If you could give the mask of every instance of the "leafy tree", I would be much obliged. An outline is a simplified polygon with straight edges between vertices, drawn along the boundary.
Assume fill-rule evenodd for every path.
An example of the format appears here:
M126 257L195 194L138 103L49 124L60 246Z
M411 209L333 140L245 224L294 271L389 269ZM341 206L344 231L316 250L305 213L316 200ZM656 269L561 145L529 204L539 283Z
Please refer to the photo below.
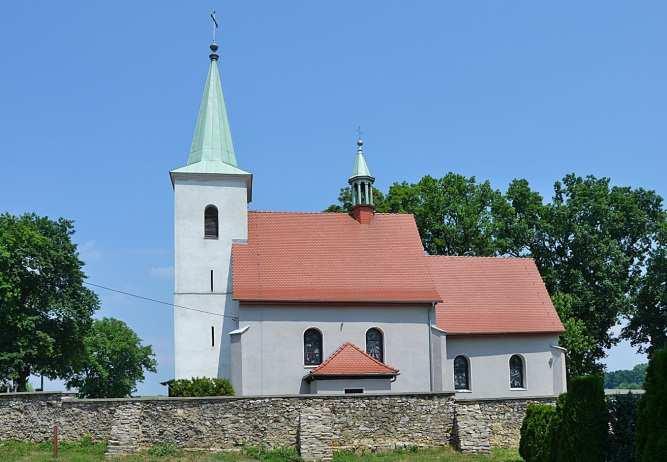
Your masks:
M84 358L83 340L92 323L92 315L99 305L96 295L84 286L83 263L79 260L76 246L71 239L74 230L72 221L64 219L53 220L32 214L17 216L3 213L0 217L0 333L0 379L15 381L19 391L26 391L28 377L33 373L39 373L51 378L68 378Z
M531 247L531 253L536 261L550 293L568 294L570 298L568 315L584 323L587 335L595 339L595 345L588 353L595 362L605 356L604 350L617 343L610 333L610 328L615 325L620 314L631 312L632 305L631 293L639 282L643 268L665 217L660 196L653 191L612 186L608 178L580 177L571 174L555 184L555 193L552 202L546 205L540 225L540 236ZM579 364L583 370L588 364Z
M603 462L606 456L608 432L608 413L604 395L602 376L590 375L572 378L565 399L560 400L557 408L558 416L558 427L555 433L553 451L555 462Z
M151 346L143 346L140 339L133 330L122 321L111 318L103 318L94 322L91 330L85 339L85 347L86 359L82 368L76 371L67 382L68 388L74 387L78 388L79 396L86 398L116 398L127 397L136 391L136 384L144 380L144 371L156 372L157 365Z
M553 427L556 420L556 407L546 404L541 404L533 403L528 405L524 419L520 431L521 437L520 439L519 452L524 461L529 462L551 462L551 442L553 438Z
M667 461L667 421L665 417L667 413L667 349L662 349L654 352L649 362L645 384L646 394L640 399L637 422L636 457L637 462L646 462Z
M631 341L632 345L638 347L640 351L645 351L651 354L655 350L667 347L667 224L663 223L661 233L655 248L651 253L646 269L638 284L633 305L629 312L629 322L623 331L623 336ZM649 345L646 349L644 345Z
M632 370L619 370L605 373L604 380L604 384L605 388L614 389L620 388L625 389L630 389L634 388L641 389L643 386L646 374L647 364L644 363L635 365Z

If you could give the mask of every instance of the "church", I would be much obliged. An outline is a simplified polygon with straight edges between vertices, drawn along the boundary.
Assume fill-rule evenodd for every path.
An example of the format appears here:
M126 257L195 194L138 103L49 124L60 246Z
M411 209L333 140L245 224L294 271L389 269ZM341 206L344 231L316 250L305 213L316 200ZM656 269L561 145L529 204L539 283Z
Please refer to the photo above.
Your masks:
M532 259L426 255L412 214L375 213L372 192L374 178L366 161L362 139L351 152L352 173L349 179L353 205L351 213L260 212L248 209L252 200L253 174L240 168L233 145L218 66L218 46L213 42L203 96L186 165L169 172L174 192L175 260L174 316L175 378L222 377L230 379L237 395L390 393L395 392L454 392L458 398L510 398L555 396L566 390L565 350L557 344L564 329Z

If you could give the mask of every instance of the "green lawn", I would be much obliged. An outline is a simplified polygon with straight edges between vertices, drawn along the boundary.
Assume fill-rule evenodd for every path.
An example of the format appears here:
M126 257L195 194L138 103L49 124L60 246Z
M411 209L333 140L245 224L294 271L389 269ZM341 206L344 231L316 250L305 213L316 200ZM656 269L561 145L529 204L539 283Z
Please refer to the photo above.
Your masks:
M295 462L300 460L293 448L269 451L247 448L240 452L208 453L181 451L169 445L159 445L141 454L105 460L104 454L107 447L103 444L95 444L84 441L80 443L65 443L61 445L59 457L54 460L51 447L49 443L36 444L17 442L0 442L0 462L97 462L102 461L135 462ZM490 455L463 455L449 448L437 449L414 449L383 453L354 454L350 453L337 453L334 458L334 462L409 462L416 461L439 462L521 462L522 460L514 450L499 450Z

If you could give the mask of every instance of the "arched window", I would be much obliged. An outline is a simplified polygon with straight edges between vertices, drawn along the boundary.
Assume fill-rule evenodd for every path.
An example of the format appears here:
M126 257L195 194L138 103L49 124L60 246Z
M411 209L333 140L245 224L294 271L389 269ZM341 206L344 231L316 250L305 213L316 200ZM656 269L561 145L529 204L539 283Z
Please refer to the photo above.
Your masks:
M366 352L371 356L380 362L384 362L384 355L383 334L379 329L375 328L370 328L366 333Z
M318 329L310 328L304 332L304 365L318 365L322 363L322 334Z
M210 239L217 239L219 231L218 220L218 208L212 205L208 205L205 209L204 216L204 237Z
M524 365L523 358L519 355L513 355L510 359L509 363L510 369L510 388L525 388L524 379Z
M454 386L455 390L470 390L470 385L469 364L468 359L464 356L460 355L455 357L454 362Z

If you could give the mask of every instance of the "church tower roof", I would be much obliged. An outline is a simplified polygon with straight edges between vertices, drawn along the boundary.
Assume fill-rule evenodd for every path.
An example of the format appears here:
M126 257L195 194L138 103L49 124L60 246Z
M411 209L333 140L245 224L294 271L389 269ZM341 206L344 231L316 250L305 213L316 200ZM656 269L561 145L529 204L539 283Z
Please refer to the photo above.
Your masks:
M357 141L357 153L355 161L352 176L349 178L352 179L358 177L372 177L364 156L363 149L363 141L360 137Z
M210 65L198 114L194 133L186 166L173 170L172 173L211 173L249 175L249 173L238 168L223 94L220 76L217 63L220 56L217 54L218 46L214 41L210 46Z

